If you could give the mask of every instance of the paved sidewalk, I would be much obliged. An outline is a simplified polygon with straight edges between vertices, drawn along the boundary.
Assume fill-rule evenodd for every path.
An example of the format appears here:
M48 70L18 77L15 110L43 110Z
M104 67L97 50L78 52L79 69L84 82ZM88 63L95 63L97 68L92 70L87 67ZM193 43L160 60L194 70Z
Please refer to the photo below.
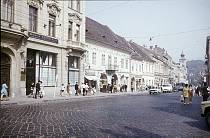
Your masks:
M36 99L31 97L25 96L12 98L8 98L10 99L6 101L1 101L1 105L5 105L20 104L18 105L25 104L31 104L35 103L50 102L57 101L72 100L72 99L76 100L76 99L78 100L90 98L97 98L101 97L101 98L105 97L121 95L143 95L148 94L148 91L141 91L139 92L126 92L110 93L104 93L98 92L93 95L89 95L83 96L81 95L77 96L73 95L69 96L66 94L64 96L56 95L55 97L53 96L47 96L42 98L38 98Z

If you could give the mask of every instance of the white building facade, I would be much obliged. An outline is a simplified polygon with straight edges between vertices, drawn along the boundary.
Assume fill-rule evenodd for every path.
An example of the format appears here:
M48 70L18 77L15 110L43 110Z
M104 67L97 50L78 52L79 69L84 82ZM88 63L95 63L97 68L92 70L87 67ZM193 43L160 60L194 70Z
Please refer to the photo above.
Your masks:
M31 93L30 88L32 83L37 83L40 79L45 87L46 96L54 95L55 90L55 86L60 86L62 82L66 85L69 81L72 85L79 81L83 81L84 77L83 64L83 58L85 50L85 18L84 1L60 1L54 0L50 1L38 0L3 0L1 3L1 56L1 67L6 73L1 73L1 80L6 82L9 87L9 96L13 97L29 95ZM3 61L9 61L6 63Z

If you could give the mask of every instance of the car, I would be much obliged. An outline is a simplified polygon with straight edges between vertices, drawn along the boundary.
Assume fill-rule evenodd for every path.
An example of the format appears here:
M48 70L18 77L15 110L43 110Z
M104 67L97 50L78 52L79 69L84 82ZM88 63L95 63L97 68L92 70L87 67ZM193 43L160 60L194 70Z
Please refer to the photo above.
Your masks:
M204 101L202 102L201 103L201 116L204 117L205 117L206 122L209 128L210 128L210 101Z
M162 92L160 87L151 87L149 90L149 94L157 94Z
M165 84L167 85L162 85L161 89L162 87L162 91L163 93L168 92L172 92L173 88L171 84Z

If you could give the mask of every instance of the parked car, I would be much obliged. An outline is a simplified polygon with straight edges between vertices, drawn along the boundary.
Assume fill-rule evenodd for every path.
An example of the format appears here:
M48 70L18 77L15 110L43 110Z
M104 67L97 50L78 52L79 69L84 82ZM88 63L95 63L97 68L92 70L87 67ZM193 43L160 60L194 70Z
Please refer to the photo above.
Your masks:
M201 116L204 117L205 117L206 122L209 128L210 128L210 101L204 101L202 102L201 103Z
M149 90L149 94L157 94L162 92L160 87L151 87Z
M167 85L162 85L162 91L163 93L168 92L172 92L173 88L171 84L165 84Z

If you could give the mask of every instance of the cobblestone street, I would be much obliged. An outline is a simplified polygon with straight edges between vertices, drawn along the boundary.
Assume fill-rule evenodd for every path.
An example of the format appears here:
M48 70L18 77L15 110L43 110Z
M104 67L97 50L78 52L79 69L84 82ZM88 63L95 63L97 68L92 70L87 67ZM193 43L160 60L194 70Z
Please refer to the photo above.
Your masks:
M192 105L182 105L179 101L179 93L169 93L171 94L151 95L120 95L116 96L99 98L79 99L71 101L72 99L60 101L19 105L9 104L11 105L1 105L0 116L1 114L0 123L0 135L3 137L15 136L32 137L40 136L49 137L88 137L92 138L95 137L99 138L104 137L191 137L209 137L210 135L204 120L200 115L200 107L201 97L194 97Z

